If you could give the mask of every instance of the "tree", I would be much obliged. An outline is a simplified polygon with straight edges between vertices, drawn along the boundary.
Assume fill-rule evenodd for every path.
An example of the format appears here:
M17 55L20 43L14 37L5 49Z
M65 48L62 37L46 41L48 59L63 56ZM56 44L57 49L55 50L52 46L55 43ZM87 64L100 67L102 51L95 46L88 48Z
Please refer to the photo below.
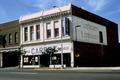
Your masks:
M5 36L1 35L0 36L0 43L4 48L6 44L6 41Z
M55 46L53 47L47 47L43 53L44 54L48 54L50 57L50 66L52 63L52 58L54 54L54 53L58 51Z
M0 35L0 44L2 44L2 35Z

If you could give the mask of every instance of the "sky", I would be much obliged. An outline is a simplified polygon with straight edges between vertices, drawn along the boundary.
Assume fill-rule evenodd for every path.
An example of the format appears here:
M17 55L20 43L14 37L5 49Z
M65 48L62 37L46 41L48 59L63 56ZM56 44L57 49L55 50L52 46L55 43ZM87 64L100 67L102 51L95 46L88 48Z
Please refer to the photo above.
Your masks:
M43 10L48 9L54 6L60 6L65 4L72 3L72 4L82 8L93 13L105 18L114 22L118 24L118 28L119 40L120 43L120 3L119 5L120 1L120 0L0 0L0 23L3 23L18 19L19 19L20 16L24 15L29 14Z

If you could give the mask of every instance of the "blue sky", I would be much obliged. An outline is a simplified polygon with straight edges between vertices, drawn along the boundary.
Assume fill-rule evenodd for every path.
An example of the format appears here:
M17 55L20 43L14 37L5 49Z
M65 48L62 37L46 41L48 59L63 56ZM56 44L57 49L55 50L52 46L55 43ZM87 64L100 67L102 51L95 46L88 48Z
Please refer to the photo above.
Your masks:
M0 23L4 23L9 21L17 19L22 15L30 14L31 13L41 11L41 10L51 8L53 6L60 6L64 4L71 3L79 7L83 7L82 8L98 15L115 22L118 23L119 27L118 25L119 33L119 42L120 40L120 3L119 5L120 1L120 0L0 0Z

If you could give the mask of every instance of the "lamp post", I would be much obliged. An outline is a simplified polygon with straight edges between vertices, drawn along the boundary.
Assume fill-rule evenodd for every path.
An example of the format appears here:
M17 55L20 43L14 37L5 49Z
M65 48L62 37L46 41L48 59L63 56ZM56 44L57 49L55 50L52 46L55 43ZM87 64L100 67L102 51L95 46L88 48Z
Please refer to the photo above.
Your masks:
M63 61L63 38L62 40L63 34L62 33L63 33L62 29L63 27L62 18L62 14L61 13L62 11L59 6L58 8L60 12L61 25L61 64L61 68L64 68Z
M42 22L43 30L43 44L44 42L44 25L43 16L44 10L43 10L40 18ZM40 56L39 54L38 59L38 63L39 67L41 67Z

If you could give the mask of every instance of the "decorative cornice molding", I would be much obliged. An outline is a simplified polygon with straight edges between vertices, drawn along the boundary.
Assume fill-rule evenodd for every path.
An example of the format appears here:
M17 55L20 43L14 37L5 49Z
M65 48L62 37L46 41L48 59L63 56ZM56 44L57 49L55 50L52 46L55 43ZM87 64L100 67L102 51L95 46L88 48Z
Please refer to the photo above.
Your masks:
M63 16L72 14L71 13L71 11L70 10L66 10L68 11L60 12L56 13L44 16L39 17L26 20L22 21L20 21L20 24L29 23L30 22L39 21L40 20L41 21L47 19L51 19L56 17L60 17L62 15Z
M32 21L37 20L46 19L57 16L66 15L71 13L72 12L71 9L71 4L67 4L69 5L65 5L60 7L55 7L51 9L45 10L38 12L26 15L20 17L19 22L20 24Z

